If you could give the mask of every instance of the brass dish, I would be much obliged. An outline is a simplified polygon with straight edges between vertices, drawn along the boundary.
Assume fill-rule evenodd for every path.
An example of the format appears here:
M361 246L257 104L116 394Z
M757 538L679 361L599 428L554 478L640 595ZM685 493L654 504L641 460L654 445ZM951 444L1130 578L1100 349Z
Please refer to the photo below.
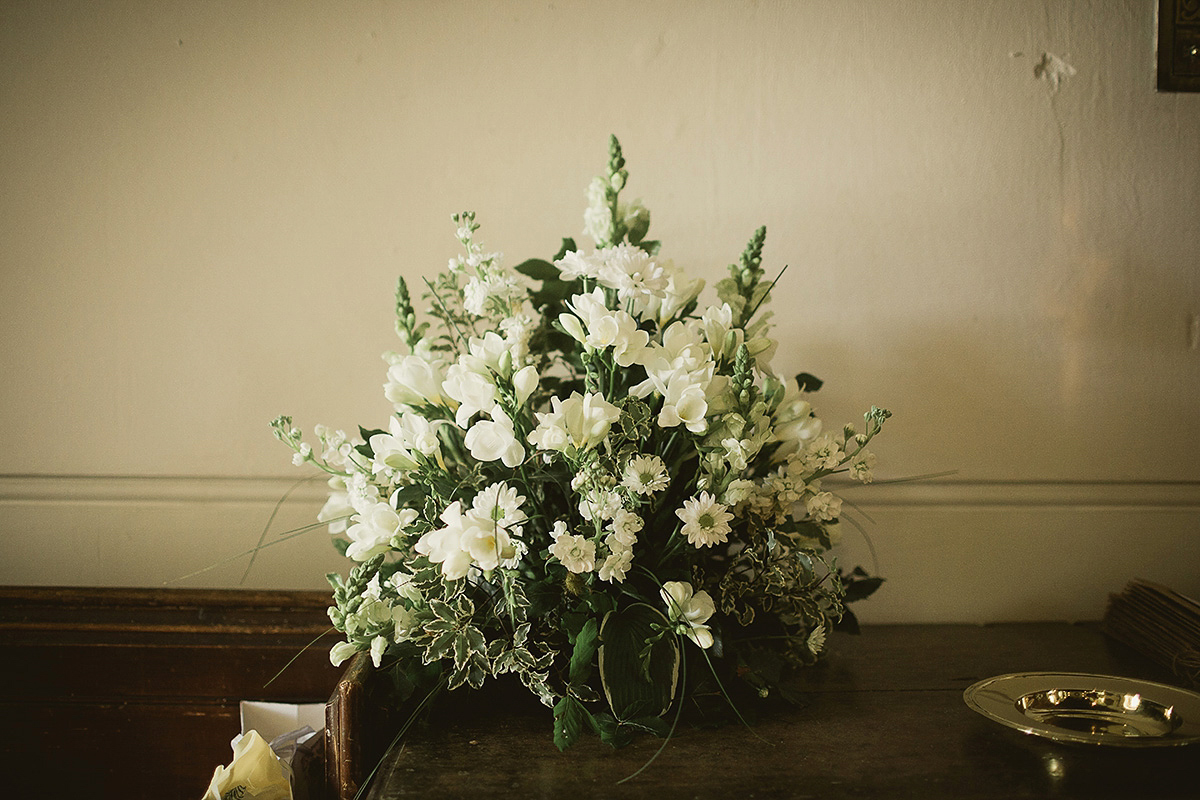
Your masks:
M1200 694L1164 684L1121 677L1076 673L1031 672L1002 675L977 682L965 690L964 699L969 707L994 721L1029 734L1061 742L1129 747L1153 747L1187 745L1200 741Z

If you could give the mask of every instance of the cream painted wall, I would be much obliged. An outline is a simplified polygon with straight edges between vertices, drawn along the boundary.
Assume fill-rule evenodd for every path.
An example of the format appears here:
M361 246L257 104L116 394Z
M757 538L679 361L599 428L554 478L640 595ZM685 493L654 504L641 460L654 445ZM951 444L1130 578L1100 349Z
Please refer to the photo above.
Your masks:
M580 235L586 182L603 167L608 133L621 136L632 173L630 192L650 206L666 254L715 282L758 224L768 225L767 265L788 268L775 303L782 372L811 371L827 380L816 407L831 425L852 419L873 402L896 413L878 449L887 478L957 469L951 479L857 490L887 586L860 614L869 621L1099 618L1106 594L1138 574L1200 595L1200 423L1200 95L1154 92L1154 0L811 2L434 2L344 3L7 2L0 6L0 335L6 379L0 384L5 446L0 449L0 582L157 585L251 548L278 498L297 476L266 424L279 413L342 427L385 420L380 353L394 346L390 303L396 274L418 282L457 253L449 214L469 207L479 214L483 242L515 259L553 254L562 235ZM318 530L262 552L246 585L316 588L339 562ZM286 505L273 531L305 524L320 502L319 486L306 485ZM181 585L237 585L244 559L182 581ZM1057 87L1034 70L1049 53L1074 69ZM847 558L869 558L861 538L849 536Z

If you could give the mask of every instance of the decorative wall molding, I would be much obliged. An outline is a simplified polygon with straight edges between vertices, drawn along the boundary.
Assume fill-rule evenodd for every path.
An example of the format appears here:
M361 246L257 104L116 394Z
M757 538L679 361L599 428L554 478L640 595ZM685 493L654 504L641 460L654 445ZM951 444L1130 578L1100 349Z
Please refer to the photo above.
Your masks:
M866 507L946 506L968 508L1110 508L1175 510L1200 509L1200 482L1070 481L917 481L909 482L827 485L848 501ZM0 503L231 503L274 504L286 495L293 502L321 502L327 492L323 474L304 479L250 477L5 475L0 476Z

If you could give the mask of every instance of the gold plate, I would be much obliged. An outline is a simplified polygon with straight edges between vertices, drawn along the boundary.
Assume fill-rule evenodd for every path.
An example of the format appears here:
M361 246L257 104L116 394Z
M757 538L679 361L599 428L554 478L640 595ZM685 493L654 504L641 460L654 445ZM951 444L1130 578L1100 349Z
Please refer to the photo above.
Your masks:
M965 690L964 699L968 706L987 717L1009 727L1054 741L1127 747L1155 747L1185 745L1200 741L1200 694L1169 685L1120 677L1077 673L1030 672L1002 675L978 682Z

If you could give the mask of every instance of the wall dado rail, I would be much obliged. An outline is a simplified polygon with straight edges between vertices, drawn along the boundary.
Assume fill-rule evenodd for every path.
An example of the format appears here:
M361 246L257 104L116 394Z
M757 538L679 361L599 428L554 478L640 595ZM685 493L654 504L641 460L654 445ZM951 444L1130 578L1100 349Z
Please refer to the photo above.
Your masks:
M864 623L978 622L1024 620L1092 620L1101 618L1107 596L1135 577L1157 581L1194 596L1200 594L1200 545L1195 535L1200 526L1200 482L981 482L946 480L844 487L843 564L862 564L889 579L877 595L857 610ZM326 491L320 477L299 484L292 478L0 476L0 525L4 526L4 556L0 561L0 584L248 587L325 590L324 573L346 569L321 526L310 527ZM283 495L289 495L276 514L252 567L242 554L254 547Z

